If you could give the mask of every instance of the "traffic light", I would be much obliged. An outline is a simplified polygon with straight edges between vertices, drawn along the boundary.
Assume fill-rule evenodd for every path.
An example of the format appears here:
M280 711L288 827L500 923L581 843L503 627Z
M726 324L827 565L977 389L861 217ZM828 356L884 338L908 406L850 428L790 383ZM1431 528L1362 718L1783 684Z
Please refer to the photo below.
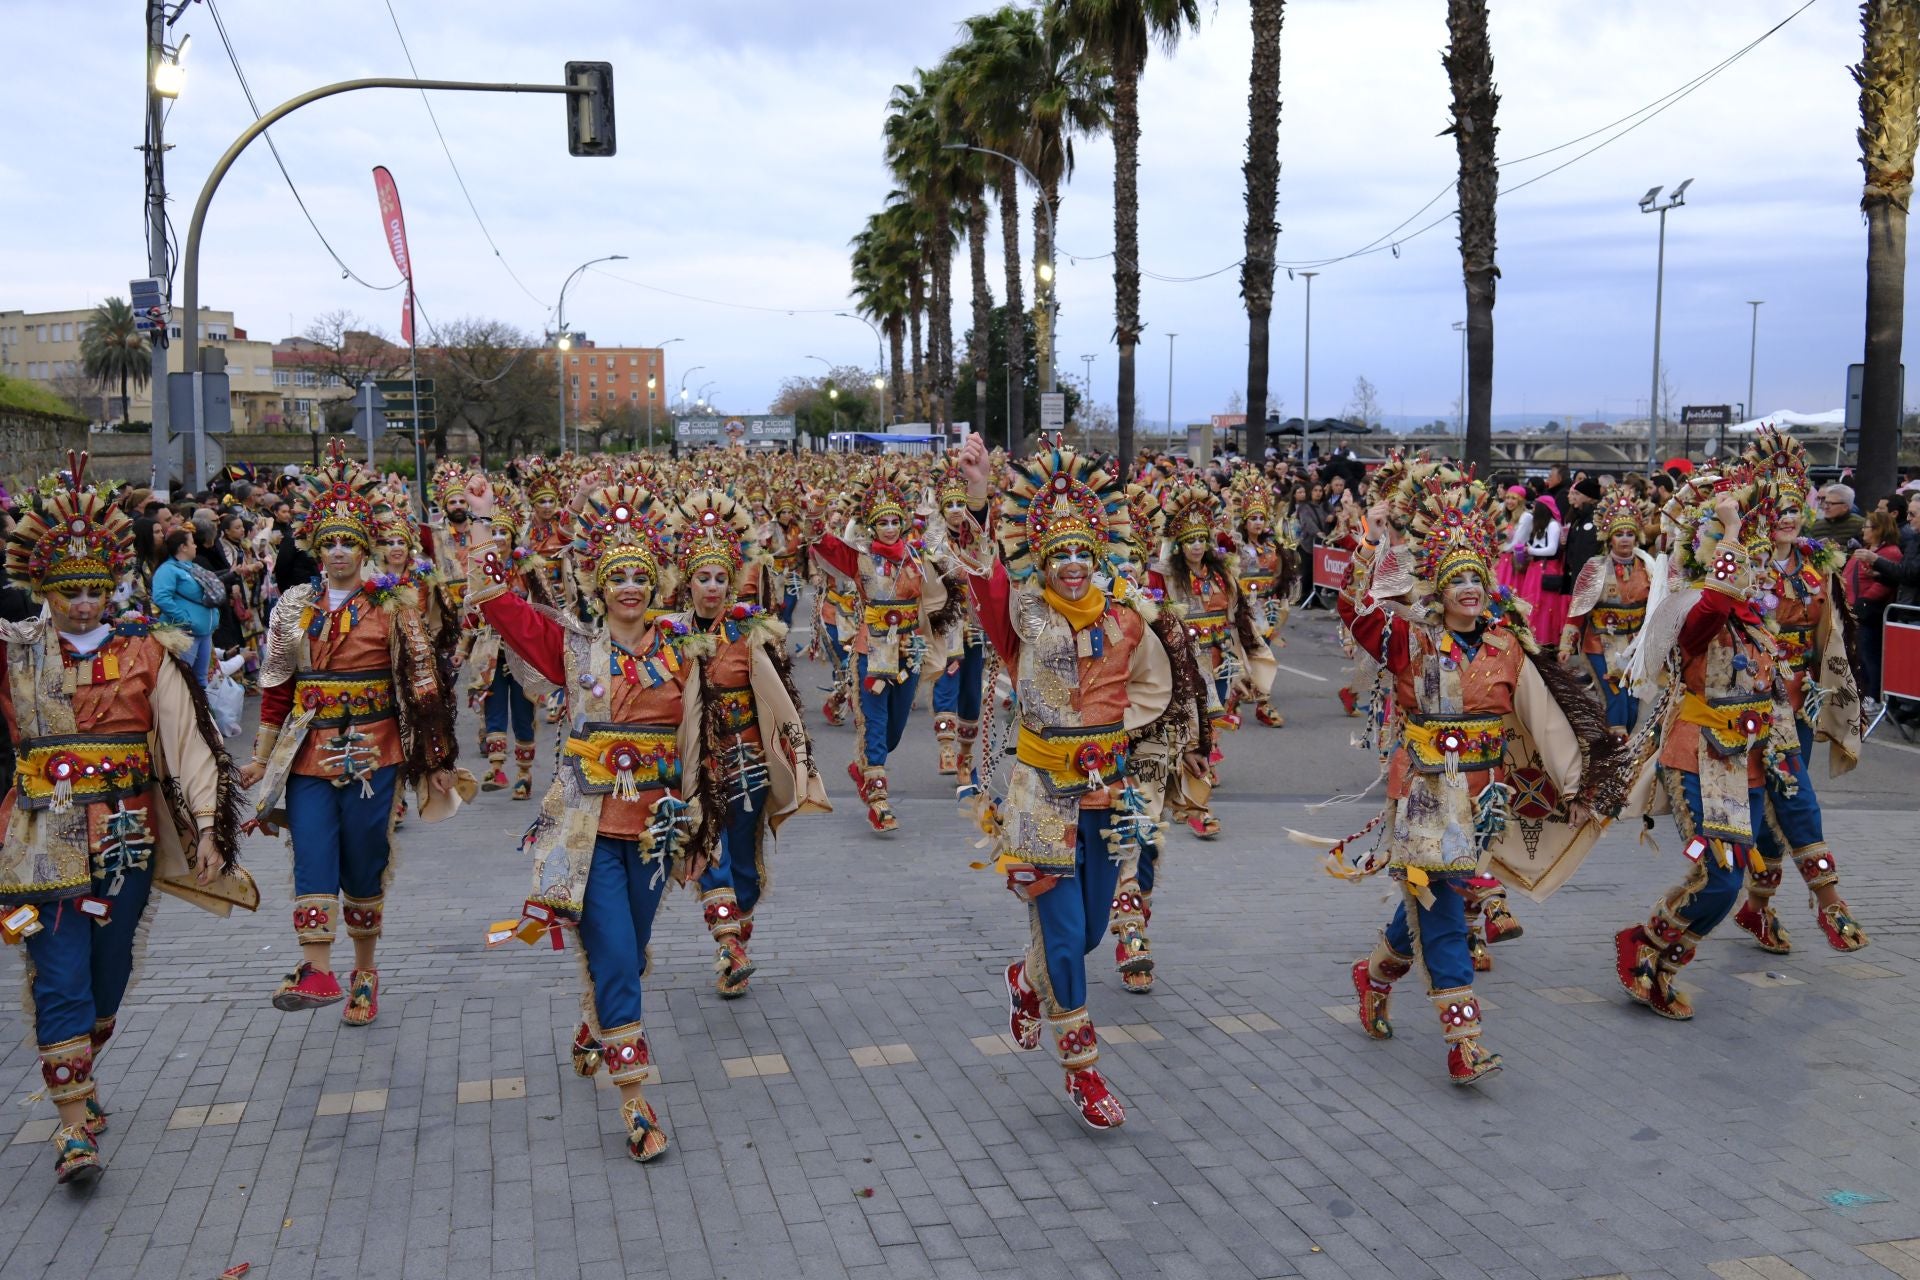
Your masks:
M588 87L592 92L582 94L570 93L566 95L569 153L575 156L613 156L616 148L612 65L607 62L570 61L566 64L564 81L567 85Z

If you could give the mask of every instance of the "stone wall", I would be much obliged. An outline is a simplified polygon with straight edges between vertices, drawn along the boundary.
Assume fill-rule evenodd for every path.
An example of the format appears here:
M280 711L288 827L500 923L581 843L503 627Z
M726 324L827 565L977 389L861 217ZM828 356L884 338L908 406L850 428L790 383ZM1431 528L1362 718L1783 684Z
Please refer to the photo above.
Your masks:
M40 414L0 409L0 480L4 480L9 493L15 496L28 492L39 477L66 466L68 450L86 449L90 440L85 421L63 419Z
M237 434L211 436L213 466L231 462L247 462L264 471L275 472L290 463L311 467L314 456L314 438L307 433ZM151 469L149 436L143 433L96 432L91 438L92 474L145 485ZM375 454L376 464L383 469L394 463L411 461L411 439L391 434L378 443ZM464 428L448 432L448 455L463 458L473 450L473 442ZM344 437L352 457L364 461L365 445L354 436ZM434 457L429 444L428 463L430 468ZM328 437L321 437L319 443L324 451Z

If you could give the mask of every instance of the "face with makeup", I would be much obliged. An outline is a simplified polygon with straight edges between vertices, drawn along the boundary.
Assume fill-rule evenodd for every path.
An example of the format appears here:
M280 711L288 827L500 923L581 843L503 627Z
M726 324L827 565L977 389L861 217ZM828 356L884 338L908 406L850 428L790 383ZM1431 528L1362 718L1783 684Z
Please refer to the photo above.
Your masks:
M873 536L876 541L890 543L899 541L903 530L903 522L898 516L885 516L875 522L872 527Z
M103 619L110 593L104 585L96 583L76 584L62 592L47 592L46 599L55 627L60 632L70 634L83 634L99 625Z
M1790 546L1800 535L1804 519L1804 513L1801 507L1796 503L1789 502L1783 506L1776 515L1771 530L1773 542L1776 548L1784 548Z
M347 533L328 534L315 549L330 588L341 589L357 585L366 556L366 549L361 542Z
M384 571L396 573L404 570L410 565L412 547L405 533L393 532L382 536L379 546L380 563Z
M1057 595L1069 601L1076 601L1084 597L1093 584L1095 556L1092 548L1084 544L1070 543L1053 552L1048 559L1045 571L1046 586Z
M624 627L643 624L652 593L652 580L645 564L630 561L614 566L599 579L599 587L609 622Z
M1470 630L1478 620L1487 600L1487 589L1485 576L1476 569L1465 569L1449 578L1441 593L1445 622L1449 629L1460 631Z
M1630 530L1623 530L1613 533L1609 544L1611 552L1615 558L1624 562L1631 559L1638 544L1638 537Z
M1263 513L1256 512L1248 515L1244 523L1246 534L1250 540L1257 540L1264 536L1270 526L1269 518Z
M942 508L942 515L949 532L957 534L962 531L968 511L966 501L959 499L954 499L945 503Z
M559 503L556 497L550 494L543 494L534 500L533 507L535 513L540 520L549 522L554 519L559 509Z
M724 566L704 563L695 570L689 584L690 599L694 612L702 618L710 620L719 616L724 609L731 593L730 575Z
M1180 550L1189 570L1196 570L1201 567L1211 540L1204 534L1192 534L1180 542Z

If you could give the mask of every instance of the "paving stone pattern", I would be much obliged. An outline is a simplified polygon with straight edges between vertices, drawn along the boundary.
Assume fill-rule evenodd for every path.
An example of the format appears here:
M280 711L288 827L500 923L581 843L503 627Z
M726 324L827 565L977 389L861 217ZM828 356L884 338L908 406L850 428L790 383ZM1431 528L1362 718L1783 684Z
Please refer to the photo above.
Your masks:
M933 769L929 722L917 722L896 777L897 836L870 837L844 780L850 730L818 734L839 812L787 827L752 946L759 968L746 999L720 1000L695 899L677 891L661 911L645 998L659 1081L648 1090L674 1140L667 1159L643 1168L626 1159L612 1090L572 1075L567 1046L579 1016L576 956L520 946L485 950L486 923L517 912L527 873L513 842L532 807L490 794L440 828L408 824L382 952L382 1011L372 1028L343 1027L337 1009L282 1015L267 998L294 958L285 847L258 837L245 850L267 902L260 915L223 921L167 901L157 913L141 977L98 1076L112 1117L105 1179L85 1197L52 1186L49 1114L17 1005L0 1015L10 1047L0 1069L15 1105L0 1144L0 1280L209 1277L248 1261L252 1280L613 1275L735 1280L843 1277L1493 1277L1920 1276L1920 1008L1920 913L1911 819L1890 789L1837 802L1827 827L1873 949L1854 959L1826 950L1798 891L1779 896L1796 953L1769 957L1723 930L1686 973L1700 1016L1677 1026L1627 1004L1612 977L1609 938L1682 874L1676 840L1663 829L1659 856L1614 833L1569 888L1544 905L1515 903L1527 936L1499 947L1480 986L1507 1070L1475 1089L1447 1085L1439 1029L1416 981L1402 984L1392 1042L1369 1042L1354 1025L1347 971L1390 910L1389 886L1336 884L1282 830L1359 824L1360 807L1307 812L1331 757L1347 782L1366 776L1325 684L1283 678L1292 725L1230 737L1217 843L1173 832L1151 934L1161 980L1150 996L1125 994L1105 952L1094 957L1092 1008L1106 1044L1101 1066L1131 1111L1124 1130L1088 1135L1063 1105L1058 1069L1007 1040L999 970L1026 938L1024 914L988 874ZM1325 643L1282 658L1338 677ZM1912 778L1911 759L1880 751L1892 776ZM14 990L21 962L9 948L0 981Z

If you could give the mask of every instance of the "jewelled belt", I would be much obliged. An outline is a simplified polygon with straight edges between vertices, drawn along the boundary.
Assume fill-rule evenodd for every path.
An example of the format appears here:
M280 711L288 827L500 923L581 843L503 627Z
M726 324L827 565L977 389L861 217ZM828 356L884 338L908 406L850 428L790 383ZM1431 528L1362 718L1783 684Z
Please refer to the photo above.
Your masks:
M1776 634L1781 652L1781 659L1796 671L1806 669L1812 658L1815 628L1811 626L1781 626Z
M458 581L448 581L444 583L443 588L450 605L457 610L463 605L466 592L466 584L464 580Z
M1248 574L1241 577L1242 588L1249 593L1266 593L1272 590L1277 579L1275 574L1261 572L1257 574Z
M1688 691L1682 700L1680 719L1699 728L1714 756L1726 758L1746 752L1770 731L1773 721L1771 696L1708 699Z
M111 802L141 793L152 783L153 772L146 734L66 735L22 740L17 757L16 774L20 803L24 809L63 812L73 803Z
M869 628L877 630L887 629L892 630L907 629L917 626L920 613L918 602L897 601L867 605L864 611L864 622Z
M1495 767L1503 761L1507 742L1505 718L1499 714L1455 715L1413 713L1407 716L1402 736L1415 772L1430 774L1462 769L1483 770Z
M1185 620L1189 633L1195 644L1206 647L1224 642L1227 630L1227 620L1225 612L1192 614Z
M1052 727L1036 730L1023 725L1018 730L1016 750L1017 760L1039 771L1051 795L1081 795L1110 785L1126 777L1129 738L1123 725L1111 724L1086 727Z
M391 717L395 710L392 675L389 671L337 672L309 671L297 673L294 700L296 708L314 711L311 727L322 728L371 723Z
M1596 630L1609 635L1636 635L1644 625L1646 608L1644 602L1639 604L1620 604L1596 605L1589 614L1590 622Z
M858 599L856 593L841 593L829 590L826 594L827 601L844 614L851 615L858 607Z
M566 740L564 752L582 792L593 796L619 792L627 798L637 798L639 791L676 787L681 773L676 727L661 725L636 725L590 722Z
M729 736L741 734L757 725L757 715L751 688L717 690L717 697L720 723L718 731Z

